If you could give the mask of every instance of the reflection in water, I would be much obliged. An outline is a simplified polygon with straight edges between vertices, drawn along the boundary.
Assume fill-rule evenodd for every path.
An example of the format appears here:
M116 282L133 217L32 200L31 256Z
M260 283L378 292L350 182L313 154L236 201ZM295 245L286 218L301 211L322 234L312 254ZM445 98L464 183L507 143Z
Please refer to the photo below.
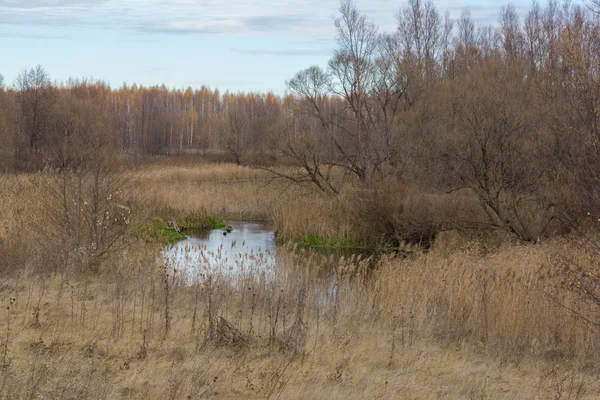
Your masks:
M315 311L321 312L348 313L351 308L369 307L367 304L351 302L362 297L352 295L367 289L368 275L375 258L337 249L322 251L299 249L291 245L277 246L274 233L268 224L253 222L232 222L233 231L225 236L221 229L209 232L202 236L188 238L163 250L162 257L168 276L181 278L189 284L200 287L209 305L216 300L228 305L229 300L241 295L242 309L245 301L253 311L256 300L269 309L282 307L289 311L310 298ZM309 291L314 295L308 296Z
M225 278L232 284L249 281L247 279L270 280L276 277L280 279L285 276L285 280L296 279L300 276L315 283L319 282L315 288L328 298L339 284L340 276L346 278L360 269L367 270L373 261L368 254L355 254L349 250L331 249L319 251L300 249L290 246L277 246L274 233L270 225L262 222L232 222L233 232L224 235L222 230L213 230L201 236L190 237L163 250L163 260L170 266L186 276L189 281L203 280L208 276Z
M185 271L189 274L202 271L207 268L214 270L227 271L231 273L240 272L250 267L260 267L264 270L273 268L275 263L275 253L276 247L275 234L268 224L257 222L231 222L233 231L224 235L222 230L213 230L199 236L192 236L169 247L163 253L163 258L180 271Z

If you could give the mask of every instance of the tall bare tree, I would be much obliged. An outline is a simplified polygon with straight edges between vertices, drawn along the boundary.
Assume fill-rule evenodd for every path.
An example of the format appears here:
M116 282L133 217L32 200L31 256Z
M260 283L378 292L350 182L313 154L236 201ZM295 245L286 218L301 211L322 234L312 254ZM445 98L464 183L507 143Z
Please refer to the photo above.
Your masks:
M50 130L52 144L47 155L49 168L46 172L45 188L46 197L42 205L42 212L48 224L39 230L57 256L58 268L96 269L103 258L121 245L130 226L133 213L131 199L125 178L120 172L120 157L116 150L107 105L90 95L93 88L73 87L59 99L53 125Z
M13 100L9 94L5 89L3 78L0 74L0 171L2 171L9 168L11 149L11 134L16 128L16 114Z
M338 34L337 47L326 72L315 66L298 73L288 84L289 89L301 99L301 114L315 117L321 124L320 134L326 137L334 151L331 158L320 160L328 168L339 168L347 175L352 176L367 185L399 172L399 161L398 154L399 142L396 127L399 113L408 103L404 99L407 82L401 67L402 60L397 53L398 39L387 35L379 35L374 24L361 15L351 1L341 1L340 16L335 22ZM341 100L340 107L328 107L330 96Z
M249 120L240 104L229 104L228 112L223 124L223 145L226 152L233 160L236 164L240 165L244 155L247 151L249 131Z
M50 111L53 103L52 94L53 96L50 78L44 69L40 65L28 71L24 71L18 75L16 82L16 87L19 92L18 98L21 111L22 122L26 133L29 139L30 148L35 151L38 151L48 127Z

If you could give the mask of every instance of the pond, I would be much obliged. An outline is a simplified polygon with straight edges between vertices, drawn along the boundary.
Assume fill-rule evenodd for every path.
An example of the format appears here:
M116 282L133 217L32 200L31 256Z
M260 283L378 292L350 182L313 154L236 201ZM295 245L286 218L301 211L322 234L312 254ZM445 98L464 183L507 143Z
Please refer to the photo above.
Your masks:
M192 279L197 276L217 273L221 275L236 276L249 274L267 276L287 270L304 270L311 268L320 281L330 281L335 268L341 265L357 264L362 260L369 259L369 254L348 250L333 249L317 250L296 249L292 246L278 246L276 240L272 225L264 222L229 221L229 225L233 228L229 234L223 230L212 230L201 235L191 236L166 248L162 255L166 263Z
M269 269L274 266L276 247L275 234L270 224L263 222L248 222L230 221L229 225L233 228L230 233L219 229L211 230L199 235L191 236L168 247L163 252L163 258L176 268L189 274L193 274L209 267L217 268L222 272L236 273L251 267L257 267L263 269Z

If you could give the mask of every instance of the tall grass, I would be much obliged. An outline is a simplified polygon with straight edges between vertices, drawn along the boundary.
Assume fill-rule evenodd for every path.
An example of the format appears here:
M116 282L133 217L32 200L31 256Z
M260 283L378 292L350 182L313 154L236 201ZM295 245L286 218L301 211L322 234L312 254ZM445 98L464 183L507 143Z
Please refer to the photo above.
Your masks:
M0 397L7 398L288 398L555 398L588 399L600 397L600 385L596 379L600 341L597 323L598 305L579 288L564 263L569 261L596 273L594 253L586 252L575 239L557 238L535 245L502 245L495 250L478 243L463 243L457 249L439 248L405 257L382 256L377 262L356 257L336 258L287 245L272 254L247 254L231 259L224 248L212 253L205 248L189 249L161 256L162 244L137 240L106 258L94 273L42 268L49 258L31 226L47 224L35 211L40 199L39 176L0 177L3 189L0 195L0 303ZM139 204L149 216L162 206L175 210L215 212L214 198L236 200L224 206L226 212L242 211L239 216L273 216L277 230L291 236L306 232L321 236L344 234L351 237L355 231L350 197L301 196L305 191L281 192L282 182L263 188L261 181L228 184L213 182L193 170L147 171L141 169L130 178L147 197ZM424 198L405 190L400 202L402 211L416 218L427 201L431 210L441 209L442 198ZM229 176L249 177L252 173L233 167ZM189 192L179 197L176 188ZM454 198L454 206L466 200Z
M40 222L35 210L39 209L40 193L39 187L40 183L39 176L31 175L0 175L0 274L8 273L35 263L42 262L37 258L41 256L39 243L35 242L35 225Z
M202 164L191 167L167 167L161 168L153 167L143 168L131 173L131 178L147 208L152 212L157 209L165 209L175 214L203 212L213 216L240 218L272 219L274 205L283 189L280 184L271 182L270 177L263 171L258 171L250 168L227 164Z
M212 393L217 397L322 397L327 393L337 398L363 398L370 390L382 397L409 393L415 397L435 396L443 385L445 396L456 398L480 398L482 392L493 398L534 397L538 390L550 397L584 389L576 398L593 398L600 394L600 386L590 377L595 371L599 342L596 330L563 308L558 301L593 316L596 311L569 289L560 289L560 271L547 268L549 247L529 246L503 249L492 255L479 255L468 251L449 256L432 253L408 259L383 258L371 275L364 260L343 258L326 270L323 256L290 248L280 250L276 266L266 254L226 260L224 249L195 258L186 271L173 259L158 257L157 249L142 243L113 258L99 277L69 278L63 275L37 276L24 272L2 280L0 293L6 313L0 324L8 354L3 370L3 394L15 397L42 397L113 398L123 396L138 398L176 398ZM437 382L414 366L440 373ZM562 249L560 240L547 245ZM193 257L189 250L177 257ZM555 386L570 379L570 385Z
M331 239L335 242L348 241L374 246L382 246L397 245L402 242L409 242L429 247L438 233L445 230L468 229L486 226L486 218L479 209L476 198L465 193L442 194L426 188L387 184L388 185L361 191L351 187L346 188L340 196L332 197L314 192L295 193L280 200L277 204L274 221L279 238L283 241L309 236Z
M577 258L583 255L573 248L570 241L556 239L539 246L507 246L492 254L480 255L465 250L443 255L435 252L400 262L384 263L378 271L372 291L377 297L375 305L383 314L396 316L419 332L426 332L436 338L453 341L468 341L506 352L523 352L545 356L552 355L591 362L600 349L596 327L584 318L595 320L598 306L569 283L570 277L556 260L562 254L570 254Z

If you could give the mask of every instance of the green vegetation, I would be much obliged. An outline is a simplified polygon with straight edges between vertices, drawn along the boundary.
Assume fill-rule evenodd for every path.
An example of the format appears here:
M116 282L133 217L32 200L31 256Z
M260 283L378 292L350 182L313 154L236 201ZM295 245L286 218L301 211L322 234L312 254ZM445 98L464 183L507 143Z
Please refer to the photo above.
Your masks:
M137 236L143 238L147 240L153 240L165 243L174 243L181 240L185 239L187 237L182 233L176 231L176 230L168 228L168 224L162 219L157 217L150 220L140 231Z
M156 240L166 244L184 240L186 237L185 233L200 233L208 230L219 229L224 229L227 225L218 217L204 215L200 213L192 213L180 217L176 219L176 224L180 231L178 231L172 227L162 218L158 217L153 218L145 224L137 236L149 240Z
M323 248L357 249L365 250L370 249L374 249L378 247L375 243L369 241L352 238L344 238L326 237L315 235L306 235L298 238L294 241L298 246L306 248L312 248L316 249Z
M217 217L211 216L204 216L205 223L209 230L210 229L223 229L227 227L223 220Z
M188 233L199 233L207 230L218 229L223 229L227 226L222 219L218 217L202 214L204 213L192 213L181 216L176 219L176 223L181 230Z
M246 222L253 222L268 223L272 223L273 221L274 220L265 218L247 217L241 217L227 216L222 219L233 221Z
M406 254L421 252L425 253L429 251L429 247L401 243L398 245L382 245L369 239L325 237L316 235L304 235L292 241L298 246L302 248L318 250L336 249L347 250L351 250L360 252L373 253L400 252Z

